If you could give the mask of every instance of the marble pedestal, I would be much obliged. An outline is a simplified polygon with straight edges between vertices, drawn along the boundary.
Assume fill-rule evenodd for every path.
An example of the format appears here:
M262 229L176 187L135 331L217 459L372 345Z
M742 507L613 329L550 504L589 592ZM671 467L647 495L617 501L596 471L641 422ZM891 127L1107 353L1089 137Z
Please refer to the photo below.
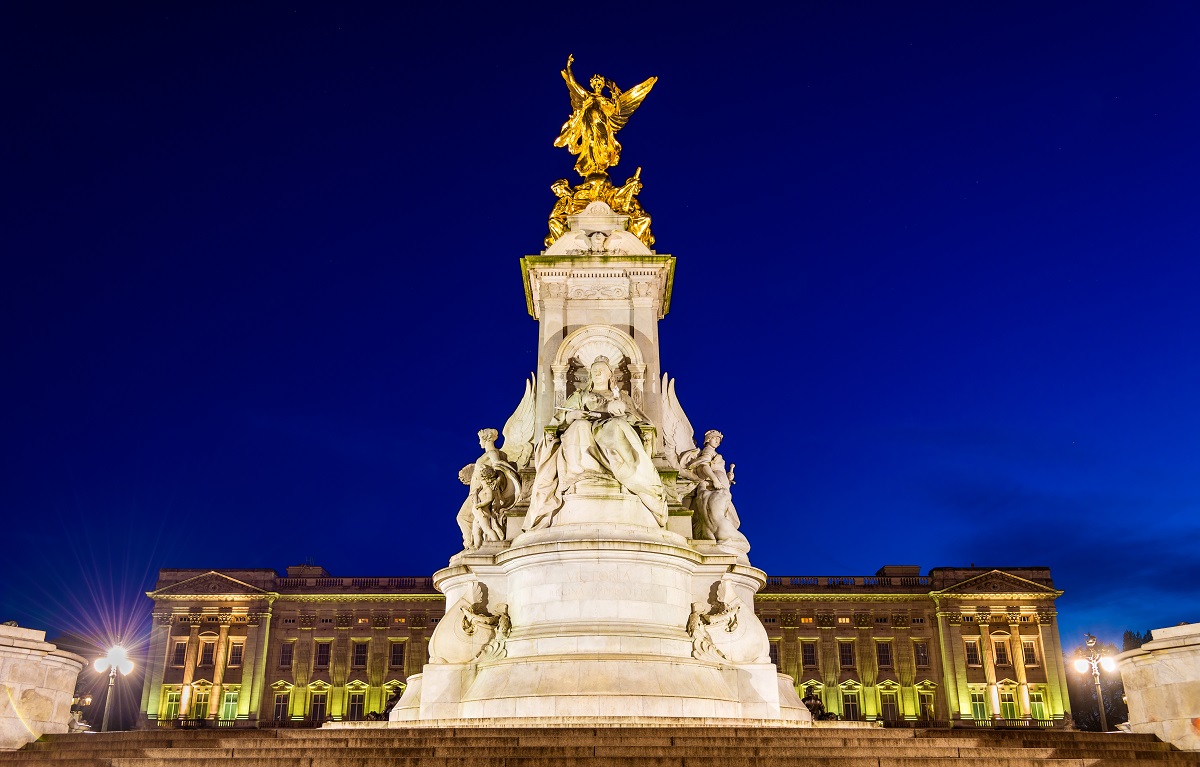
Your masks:
M752 611L753 595L765 582L765 573L749 565L744 556L720 551L703 552L679 534L660 528L639 500L612 483L591 482L567 497L551 528L525 532L511 541L456 555L448 567L434 574L434 585L446 595L447 612L430 639L431 662L413 678L391 715L395 721L586 717L746 719L810 721L788 677L781 677L770 660L767 634ZM695 632L688 634L689 617L699 602L702 614L725 617L706 630L712 641L700 652ZM505 604L512 628L506 637L468 617L501 613Z
M78 675L87 662L83 657L56 648L53 644L44 641L46 632L10 626L0 626L0 751L18 749L44 735L67 732L73 694Z
M1122 653L1117 658L1129 709L1129 727L1133 733L1151 733L1183 750L1200 751L1200 622L1168 628L1152 630L1152 640L1139 648Z

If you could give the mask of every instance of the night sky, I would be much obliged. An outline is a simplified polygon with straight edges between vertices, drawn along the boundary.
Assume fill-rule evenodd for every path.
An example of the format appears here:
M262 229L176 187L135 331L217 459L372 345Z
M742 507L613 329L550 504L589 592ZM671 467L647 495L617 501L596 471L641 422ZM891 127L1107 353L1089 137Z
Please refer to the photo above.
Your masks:
M0 13L0 204L2 407L0 616L30 627L124 636L148 629L149 589L159 568L284 567L310 560L337 575L429 575L458 550L459 468L477 458L476 429L503 426L536 363L536 323L526 314L518 259L540 250L555 179L574 176L570 154L551 145L570 107L559 72L571 52L579 78L598 71L625 87L657 74L659 83L623 131L618 183L640 166L658 250L678 257L672 311L661 324L662 360L696 429L721 428L753 563L772 574L868 575L884 564L1052 567L1067 649L1088 629L1117 642L1122 631L1200 620L1200 47L1200 5L1163 3L806 3L791 5L494 4L8 3Z

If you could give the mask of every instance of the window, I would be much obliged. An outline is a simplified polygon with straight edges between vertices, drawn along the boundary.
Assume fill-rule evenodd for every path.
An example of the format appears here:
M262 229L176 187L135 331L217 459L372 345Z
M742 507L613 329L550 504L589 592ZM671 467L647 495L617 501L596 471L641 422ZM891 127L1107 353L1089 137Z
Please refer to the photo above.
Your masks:
M925 617L913 617L910 622L914 625L924 625L926 621Z
M1022 640L1022 647L1023 661L1025 666L1038 666L1038 659L1036 649L1036 644L1034 640Z
M406 642L393 642L390 647L390 652L389 665L393 668L403 668L405 661Z
M397 616L393 618L393 624L402 624L406 623L406 617L401 616Z
M919 708L918 715L920 720L927 721L935 719L935 713L934 696L932 692L918 692L918 700Z
M918 668L929 667L929 659L928 644L925 642L915 642L913 646L914 648L915 664Z
M817 661L817 646L815 642L801 642L801 662L803 668L816 668L818 664Z
M316 644L315 666L318 668L328 668L330 664L331 648L331 642L321 642Z
M321 618L320 621L323 624L331 624L334 622L333 618Z
M369 618L365 617L360 617L355 621L359 625L364 625L369 623Z
M326 693L315 693L312 695L310 711L310 718L314 723L324 721L326 717L326 702L327 698Z
M852 642L838 642L840 667L845 668L851 668L855 666L855 659L854 646Z
M289 693L276 693L274 697L273 720L278 722L288 719Z
M176 641L173 647L171 665L173 666L180 667L185 665L187 645L187 641Z
M858 721L860 718L859 704L857 692L851 692L843 691L842 696L843 709L842 714L842 719L850 721Z
M1001 717L1007 720L1019 719L1019 714L1015 697L1013 692L1002 692L998 695L1000 699Z
M241 666L243 661L244 644L240 643L231 644L228 665L232 667Z
M367 642L357 642L353 644L352 667L361 668L367 666L369 646Z
M222 705L220 713L220 719L225 720L233 720L237 718L238 691L224 693Z
M193 719L206 719L208 715L209 700L210 694L208 690L199 690L195 692L195 697L190 710L190 717Z
M886 616L876 616L874 620L875 624L883 624L885 625L889 623L889 618Z
M778 622L776 617L763 617L763 623L768 624L774 624Z
M978 644L978 640L965 640L966 658L966 663L970 666L977 666L981 665L981 661Z
M1008 653L1008 645L1006 640L997 640L994 647L995 651L995 660L997 666L1006 666L1010 665Z
M280 668L285 669L291 669L293 662L295 643L290 642L282 645L280 649L279 664Z
M365 694L361 692L352 692L349 697L349 702L347 715L349 720L356 721L363 719L364 714Z
M296 624L296 618L292 617L283 619L283 624L288 625L292 625Z
M838 624L848 625L851 621L851 618L847 616L839 616L837 619Z
M201 643L201 651L199 665L204 666L212 666L214 662L215 650L215 642L207 641Z
M770 642L769 649L769 653L770 661L777 666L779 665L779 642Z
M1031 715L1034 719L1043 721L1047 719L1046 711L1042 692L1030 692L1030 703Z
M892 650L890 642L878 642L876 645L876 651L878 666L881 668L889 668L893 666L892 657Z
M181 693L177 690L172 690L165 693L165 703L162 718L166 720L173 720L178 718L179 713Z
M899 717L896 692L882 692L880 697L881 701L881 718L885 721L896 721Z
M814 620L813 616L804 616L800 618L800 624L813 624Z
M989 719L985 698L985 694L981 691L971 692L971 702L972 716L975 721L985 721Z

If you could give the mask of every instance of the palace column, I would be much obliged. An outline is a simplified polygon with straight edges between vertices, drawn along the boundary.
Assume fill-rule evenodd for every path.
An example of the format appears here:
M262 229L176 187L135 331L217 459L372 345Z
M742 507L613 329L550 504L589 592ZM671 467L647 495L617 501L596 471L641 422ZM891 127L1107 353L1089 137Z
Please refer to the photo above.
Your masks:
M965 676L966 669L961 630L961 614L957 612L950 613L942 609L940 604L937 609L939 655L941 660L949 718L954 720L956 713L959 719L964 719L964 712L971 711L969 691Z
M171 613L155 613L148 656L145 680L140 705L140 709L147 720L157 720L161 714L161 691L173 619Z
M186 651L178 719L185 719L189 717L193 694L191 684L194 678L197 657L199 646L199 616L189 616L190 627Z
M207 718L215 720L219 715L222 699L223 679L226 663L226 652L231 616L227 614L219 615L220 621L218 632L218 638L215 649L213 684L210 696Z
M264 613L252 613L247 616L247 636L243 664L241 692L238 701L238 719L261 718L260 704L266 678L265 674L268 646L268 636L271 613L270 603Z
M308 699L308 686L311 680L313 668L313 650L314 642L313 631L317 615L300 615L298 625L299 633L294 653L292 671L294 683L293 693L290 697L290 715L292 719L302 719L307 715Z
M1051 609L1039 609L1038 614L1039 637L1042 641L1042 652L1046 667L1047 685L1049 696L1047 703L1051 708L1052 714L1056 719L1061 719L1071 712L1067 690L1065 667L1062 655L1062 647L1057 626L1056 611Z
M989 631L989 624L990 614L976 614L976 621L980 631L980 650L987 687L990 705L992 706L992 719L1002 719L997 683L992 644Z
M1029 690L1027 680L1027 674L1024 662L1023 647L1020 632L1019 613L1010 613L1008 617L1009 625L1011 661L1014 669L1018 686L1018 697L1021 719L1031 719Z

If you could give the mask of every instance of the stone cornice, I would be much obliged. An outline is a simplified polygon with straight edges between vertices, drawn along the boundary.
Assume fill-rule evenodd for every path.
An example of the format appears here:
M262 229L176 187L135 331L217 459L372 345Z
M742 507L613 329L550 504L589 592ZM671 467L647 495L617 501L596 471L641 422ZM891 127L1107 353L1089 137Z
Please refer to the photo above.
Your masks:
M659 302L659 320L669 312L674 277L675 259L672 255L648 255L578 256L554 255L529 255L520 260L528 314L539 320L538 302L542 299L541 289L542 275L555 278L552 282L563 287L559 294L551 293L550 297L556 299L614 298L634 301L643 300ZM587 282L586 286L575 286L574 292L566 288L578 279ZM637 286L641 283L648 283L643 289Z

